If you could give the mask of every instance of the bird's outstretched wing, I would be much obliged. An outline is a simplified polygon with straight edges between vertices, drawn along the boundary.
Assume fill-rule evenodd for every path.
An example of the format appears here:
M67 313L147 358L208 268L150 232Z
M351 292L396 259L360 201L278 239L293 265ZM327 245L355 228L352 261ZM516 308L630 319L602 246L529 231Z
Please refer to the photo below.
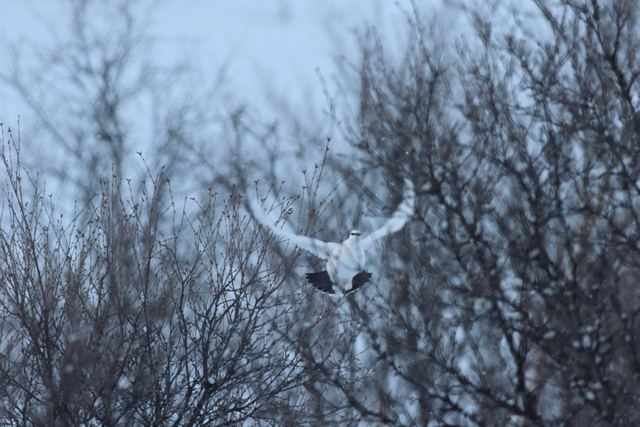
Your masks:
M282 228L275 227L264 213L263 208L249 197L249 203L253 216L257 220L263 225L267 227L276 235L284 239L288 240L296 246L309 252L320 258L327 260L332 252L341 245L337 243L327 242L323 242L319 240L305 236L298 235L285 223Z
M388 234L396 232L403 228L406 223L410 220L414 213L415 207L415 193L413 185L411 181L407 179L404 180L405 185L403 199L396 211L386 222L382 227L376 230L366 237L361 240L361 245L363 249L365 249L375 243Z

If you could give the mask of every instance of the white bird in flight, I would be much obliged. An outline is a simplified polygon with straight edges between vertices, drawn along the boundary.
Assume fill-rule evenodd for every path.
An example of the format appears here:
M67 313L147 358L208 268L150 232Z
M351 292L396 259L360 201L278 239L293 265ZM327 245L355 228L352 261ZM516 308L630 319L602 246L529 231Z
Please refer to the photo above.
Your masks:
M261 223L269 228L276 235L290 242L322 259L327 260L326 271L307 273L306 278L314 286L321 291L340 295L357 289L368 281L372 274L364 271L366 258L365 250L386 235L401 230L414 214L415 204L415 192L411 180L405 179L405 185L403 199L396 211L381 228L377 229L366 237L362 239L360 230L352 230L348 239L341 243L325 242L309 237L295 234L285 223L285 229L275 228L264 214L261 207L255 206L255 202L250 202L254 217Z

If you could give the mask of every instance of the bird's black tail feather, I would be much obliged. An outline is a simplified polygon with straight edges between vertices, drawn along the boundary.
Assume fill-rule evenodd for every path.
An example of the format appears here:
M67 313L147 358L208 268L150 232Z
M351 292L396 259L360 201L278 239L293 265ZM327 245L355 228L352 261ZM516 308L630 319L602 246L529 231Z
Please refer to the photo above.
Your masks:
M322 271L318 272L308 273L306 275L307 280L315 287L319 290L327 293L334 294L333 286L334 284L330 279L327 271Z
M360 272L352 278L352 287L351 291L355 291L356 290L368 282L368 280L372 277L372 273L364 272Z
M333 288L334 284L331 280L326 270L319 272L307 273L306 277L309 282L320 291L326 292L332 294L336 294ZM360 272L352 278L352 288L344 292L348 293L356 290L365 284L372 277L372 273Z

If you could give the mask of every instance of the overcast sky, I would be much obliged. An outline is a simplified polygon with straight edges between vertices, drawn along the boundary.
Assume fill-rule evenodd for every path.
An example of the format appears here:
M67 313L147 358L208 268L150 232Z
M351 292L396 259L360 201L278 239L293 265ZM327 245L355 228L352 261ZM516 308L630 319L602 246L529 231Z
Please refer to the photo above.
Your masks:
M159 3L151 17L151 32L164 47L167 63L178 59L187 52L199 66L212 69L230 58L232 84L240 98L253 103L260 103L268 89L318 103L322 109L324 100L316 71L316 67L326 76L330 77L333 71L333 57L338 50L346 49L353 40L352 30L365 22L374 23L380 31L392 34L405 27L400 23L404 18L397 4L406 9L411 9L410 1L378 0L235 0L231 1L213 0L164 0ZM24 39L46 43L49 38L43 21L63 22L60 2L45 0L0 0L2 19L0 26L0 40L2 44L1 67L7 67L6 45ZM0 87L0 119L10 123L20 114L24 123L29 113L6 87ZM434 0L417 1L421 8L438 2Z

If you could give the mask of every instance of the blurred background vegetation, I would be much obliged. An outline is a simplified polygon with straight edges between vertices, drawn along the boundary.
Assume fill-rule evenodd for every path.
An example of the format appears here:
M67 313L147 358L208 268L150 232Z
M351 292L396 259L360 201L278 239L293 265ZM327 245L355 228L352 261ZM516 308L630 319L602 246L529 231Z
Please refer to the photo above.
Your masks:
M224 66L210 74L187 62L172 66L154 62L155 40L147 34L146 18L154 6L141 2L69 1L68 15L60 18L67 31L52 34L52 45L9 45L8 66L0 69L1 84L19 95L35 119L28 128L2 126L3 191L0 242L0 424L13 426L226 425L625 426L638 424L640 411L640 320L638 219L640 214L639 5L631 0L491 1L450 1L438 9L414 4L393 39L365 23L352 35L355 48L336 56L336 76L317 75L327 101L322 115L287 107L286 94L274 96L269 112L234 97ZM332 298L304 283L304 272L323 268L318 260L270 236L251 220L245 200L256 197L302 233L326 240L342 242L353 227L371 231L401 202L403 178L413 181L418 199L415 217L402 231L381 242L368 261L373 282L346 298Z

